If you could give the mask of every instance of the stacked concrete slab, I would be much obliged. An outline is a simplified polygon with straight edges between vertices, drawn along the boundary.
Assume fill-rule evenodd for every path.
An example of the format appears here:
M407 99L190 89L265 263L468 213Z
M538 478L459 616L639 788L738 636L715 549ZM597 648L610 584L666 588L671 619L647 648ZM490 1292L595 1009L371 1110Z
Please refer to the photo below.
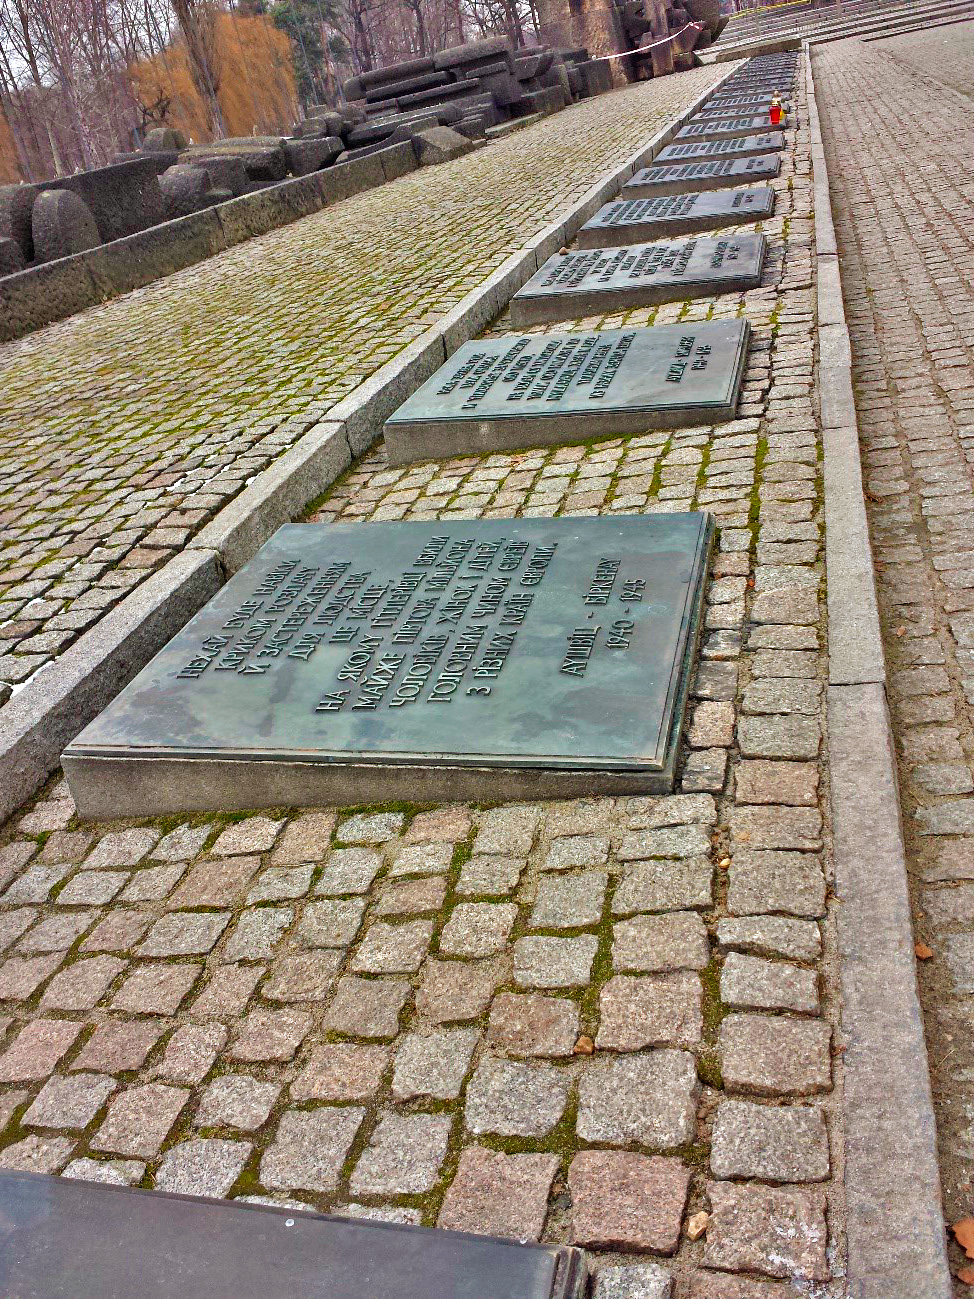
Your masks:
M465 137L476 138L503 122L536 114L557 111L573 101L612 88L608 72L583 49L557 50L542 46L515 50L507 37L500 37L462 44L425 58L402 62L348 79L343 88L350 106L358 107L366 118L349 136L350 149L356 150L416 129L421 124L447 125Z

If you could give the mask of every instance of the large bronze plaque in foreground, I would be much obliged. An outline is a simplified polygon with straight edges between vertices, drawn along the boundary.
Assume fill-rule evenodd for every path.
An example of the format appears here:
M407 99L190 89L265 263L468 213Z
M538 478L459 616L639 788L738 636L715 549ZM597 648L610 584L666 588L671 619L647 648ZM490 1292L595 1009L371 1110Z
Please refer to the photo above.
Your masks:
M736 320L668 326L540 335L512 335L479 339L464 345L385 423L384 436L391 464L610 436L733 419L750 337L747 321Z
M671 790L712 533L708 514L682 513L617 518L537 519L285 526L64 751L64 767L81 816L99 817L265 806L493 798Z

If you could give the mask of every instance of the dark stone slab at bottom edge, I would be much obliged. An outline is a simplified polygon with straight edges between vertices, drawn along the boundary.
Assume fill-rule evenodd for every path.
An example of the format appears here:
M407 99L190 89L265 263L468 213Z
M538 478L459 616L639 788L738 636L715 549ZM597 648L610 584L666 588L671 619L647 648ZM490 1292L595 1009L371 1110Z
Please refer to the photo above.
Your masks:
M771 217L775 209L776 192L768 186L712 193L702 192L660 196L662 200L671 199L675 202L662 204L668 215L650 214L643 219L623 220L609 224L604 220L607 213L628 207L630 216L638 216L638 207L654 201L628 196L614 200L607 205L579 230L575 240L580 248L611 247L747 224Z
M0 1173L0 1284L3 1294L18 1299L156 1299L340 1299L580 1299L585 1291L586 1267L583 1251L571 1247L528 1244L450 1231L327 1216L322 1214L117 1187L25 1173Z

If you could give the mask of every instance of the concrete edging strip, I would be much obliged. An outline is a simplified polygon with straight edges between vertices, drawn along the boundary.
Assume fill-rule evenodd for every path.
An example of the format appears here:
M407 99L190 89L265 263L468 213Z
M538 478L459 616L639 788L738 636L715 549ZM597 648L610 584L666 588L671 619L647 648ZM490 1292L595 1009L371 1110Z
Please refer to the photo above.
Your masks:
M261 473L186 545L186 549L140 586L50 666L40 671L0 712L0 819L6 819L56 770L63 749L231 575L246 563L279 525L292 520L348 467L381 433L383 421L464 342L478 334L537 269L540 262L556 251L634 172L656 153L734 70L732 66L681 113L625 161L608 171L556 220L541 230L431 327L368 378Z
M860 462L857 419L851 377L851 346L844 313L826 167L808 42L805 50L813 173L820 342L819 375L823 428L830 671L827 704L843 1035L844 1184L846 1192L849 1295L862 1299L951 1299L952 1285L947 1258L934 1115L916 971L893 737L886 695L886 676Z
M62 750L223 584L219 558L214 551L196 550L180 554L147 579L49 667L41 670L0 712L0 821L10 816L58 766Z

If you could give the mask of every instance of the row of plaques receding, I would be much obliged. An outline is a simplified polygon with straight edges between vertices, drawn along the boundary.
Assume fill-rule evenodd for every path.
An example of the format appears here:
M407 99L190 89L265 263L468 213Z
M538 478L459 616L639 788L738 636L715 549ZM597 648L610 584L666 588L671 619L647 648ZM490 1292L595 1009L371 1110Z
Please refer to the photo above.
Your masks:
M521 519L283 527L66 750L63 765L82 816L112 817L194 810L483 798L532 798L671 789L700 622L713 524L704 512L603 518ZM748 351L749 324L737 319L664 326L478 339L465 345L387 421L386 445L393 463L726 420L734 415ZM632 240L760 220L774 210L770 188L665 195L653 182L675 170L663 154L582 230L579 250L550 259L512 302L515 324L545 318L548 309L575 314L757 285L765 252L764 235L736 232L650 244ZM724 183L725 170L763 164L772 154L728 158L716 149L714 158L680 163L675 169L710 168L709 189Z

